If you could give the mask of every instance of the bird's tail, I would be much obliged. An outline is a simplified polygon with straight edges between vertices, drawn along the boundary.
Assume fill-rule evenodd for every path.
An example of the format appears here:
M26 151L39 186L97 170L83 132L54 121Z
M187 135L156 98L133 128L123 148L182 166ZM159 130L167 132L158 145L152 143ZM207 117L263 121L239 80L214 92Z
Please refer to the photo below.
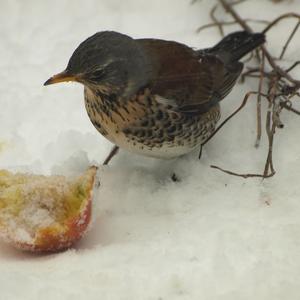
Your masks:
M226 36L217 44L214 47L204 50L205 52L210 54L217 55L226 63L237 61L250 52L265 42L265 35L262 33L250 33L246 31L235 32L230 34Z

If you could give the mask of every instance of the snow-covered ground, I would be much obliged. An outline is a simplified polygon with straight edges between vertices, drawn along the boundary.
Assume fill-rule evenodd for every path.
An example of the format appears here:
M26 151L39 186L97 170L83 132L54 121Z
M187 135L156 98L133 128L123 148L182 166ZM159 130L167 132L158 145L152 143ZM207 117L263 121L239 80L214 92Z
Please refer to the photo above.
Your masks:
M99 176L101 183L94 200L94 223L92 229L76 248L63 253L42 256L28 255L0 243L0 299L131 299L167 300L172 299L228 299L232 300L255 299L300 299L300 150L299 133L300 119L295 115L283 112L285 128L276 134L274 158L277 175L270 180L251 179L245 180L224 174L209 167L212 163L239 172L257 172L262 170L266 154L266 135L260 149L254 150L255 130L255 106L253 101L205 147L201 161L197 161L197 152L174 161L161 161L141 157L121 151L109 167L100 167ZM58 173L63 174L78 173L94 163L101 164L112 145L98 134L88 119L83 102L83 87L76 84L63 84L43 88L43 82L55 73L63 70L72 52L82 40L100 30L115 30L137 37L155 37L177 40L194 47L208 47L219 40L218 30L212 29L196 34L195 29L209 21L208 11L213 1L203 0L191 6L188 0L85 0L28 1L18 0L3 0L0 4L0 82L0 168L46 174ZM272 19L283 11L300 12L299 0L285 2L276 5L266 0L252 0L238 6L242 16ZM245 91L256 88L255 80L239 86L222 102L223 117L239 105ZM293 22L287 22L282 26L278 26L269 36L269 49L278 54L280 45ZM299 37L287 54L290 59L299 59ZM181 182L173 183L168 177L174 171L182 178Z

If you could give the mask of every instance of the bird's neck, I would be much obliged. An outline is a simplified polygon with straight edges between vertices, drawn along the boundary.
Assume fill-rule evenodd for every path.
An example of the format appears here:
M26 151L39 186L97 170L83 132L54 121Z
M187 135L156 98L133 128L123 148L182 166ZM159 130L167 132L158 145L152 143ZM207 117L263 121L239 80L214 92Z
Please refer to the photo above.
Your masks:
M98 114L104 114L108 116L109 117L111 117L113 111L114 112L118 112L119 109L124 106L126 100L123 99L115 90L111 89L96 88L92 88L85 86L84 93L85 98L85 102L88 113L89 113L89 109L94 108Z

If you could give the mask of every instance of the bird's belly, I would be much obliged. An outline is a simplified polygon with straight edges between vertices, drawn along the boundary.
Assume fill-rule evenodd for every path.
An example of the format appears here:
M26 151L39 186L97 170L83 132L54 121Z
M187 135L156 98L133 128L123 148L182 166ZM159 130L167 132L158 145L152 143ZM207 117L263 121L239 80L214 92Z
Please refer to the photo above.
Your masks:
M192 145L185 144L179 145L176 143L171 143L163 142L159 145L153 146L146 145L142 143L129 141L126 137L116 140L115 142L120 148L125 149L129 151L140 155L158 158L169 159L183 155L188 153L192 151L199 146L200 143L196 143Z
M167 159L183 155L188 153L199 147L201 143L211 135L219 118L219 108L207 115L200 116L193 118L187 118L177 122L173 122L169 120L165 122L158 122L153 125L155 126L143 126L145 127L130 124L124 129L120 129L117 122L113 122L109 119L104 118L101 127L94 125L107 139L121 148L141 155L159 158L163 158Z
M113 143L122 148L141 155L159 158L171 158L183 155L192 151L200 145L207 137L211 135L220 116L220 111L219 104L211 108L208 112L199 114L189 115L169 110L162 106L153 102L147 106L144 101L132 101L128 103L126 107L121 105L116 108L111 108L108 112L101 103L97 105L91 101L92 97L86 97L86 108L90 119L93 124L100 133Z
M170 142L170 137L163 137L159 139L154 137L144 138L141 137L140 131L132 130L129 134L128 131L122 131L116 124L109 121L103 122L100 127L99 124L94 124L97 130L111 142L123 149L140 155L158 158L170 159L174 157L180 156L188 153L192 151L200 145L207 135L200 135L197 137L192 138L188 138L176 136ZM185 134L190 136L190 130Z
M178 146L170 147L167 145L163 145L159 148L155 147L156 148L145 148L145 146L142 150L140 147L136 147L131 145L127 145L129 146L125 148L129 151L140 155L157 158L168 159L169 159L181 156L188 153L197 148L197 146L191 148L187 146Z

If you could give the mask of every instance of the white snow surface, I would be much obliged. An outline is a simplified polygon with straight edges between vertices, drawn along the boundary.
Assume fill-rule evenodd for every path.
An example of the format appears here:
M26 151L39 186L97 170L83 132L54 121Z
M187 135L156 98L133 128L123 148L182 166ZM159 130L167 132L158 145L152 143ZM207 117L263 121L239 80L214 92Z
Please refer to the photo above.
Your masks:
M238 172L262 172L266 156L267 139L265 133L260 149L254 149L255 133L255 101L251 101L244 110L222 129L205 148L201 160L197 160L197 152L176 160L164 161L146 158L122 151L109 166L99 168L100 186L95 192L92 228L76 248L63 253L40 256L20 252L0 243L0 299L110 299L146 299L153 300L186 299L228 299L232 300L255 299L300 299L300 190L299 179L300 167L299 116L286 112L281 113L285 128L277 132L274 148L274 158L277 175L269 180L236 178L210 168L211 163ZM179 41L194 47L209 47L220 39L218 31L212 28L197 35L196 28L209 22L209 10L213 1L203 0L191 5L187 0L100 0L61 0L45 1L3 0L0 6L0 82L0 168L43 174L70 174L82 172L91 164L101 164L112 146L94 128L87 117L83 100L83 87L78 84L63 84L44 87L43 82L54 74L64 69L71 54L81 41L99 30L115 30L137 37L154 37ZM239 13L248 18L272 19L281 13L300 10L299 0L283 1L278 5L266 0L251 0L237 6ZM258 82L249 80L246 84L236 86L231 94L222 102L223 118L239 105L246 91L255 89ZM271 32L268 38L268 48L275 54L279 54L280 46L294 23L287 21ZM299 58L299 37L287 52L288 64ZM169 179L174 170L182 181L176 184ZM227 32L239 29L233 26L227 28ZM258 24L253 24L254 28L263 28Z

